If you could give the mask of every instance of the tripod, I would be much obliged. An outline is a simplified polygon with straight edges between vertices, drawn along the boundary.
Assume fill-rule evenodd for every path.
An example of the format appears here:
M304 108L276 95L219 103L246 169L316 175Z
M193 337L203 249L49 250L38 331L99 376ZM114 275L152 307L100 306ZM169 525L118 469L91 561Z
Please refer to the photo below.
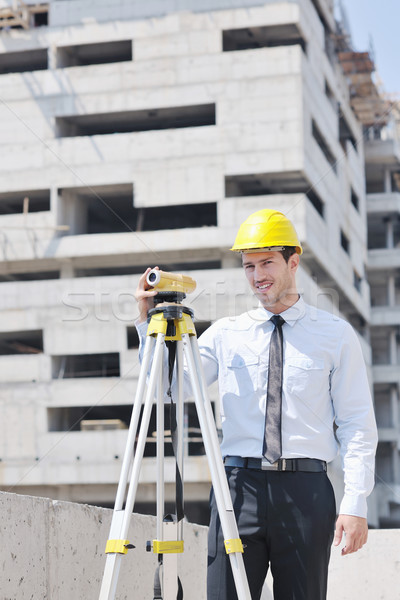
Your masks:
M171 563L172 569L164 569L162 564L165 553L168 562L171 554L183 552L183 522L169 524L163 523L164 503L164 379L163 369L166 342L174 344L177 388L177 420L178 424L177 467L182 474L183 460L183 358L185 358L208 462L227 553L230 559L238 600L251 600L243 559L243 547L239 536L231 498L220 451L213 413L207 391L196 334L192 319L192 311L180 304L183 294L172 295L173 302L164 302L148 312L150 319L125 451L106 552L107 556L99 600L114 600L122 558L132 546L126 538L136 496L140 470L155 393L157 388L157 539L152 542L153 552L159 555L161 578L161 591L154 595L161 600L177 600L177 576L171 577L171 570L176 569L176 561ZM142 404L143 412L135 453L134 448ZM131 475L124 509L123 504L130 471ZM177 539L171 540L171 531L176 534Z

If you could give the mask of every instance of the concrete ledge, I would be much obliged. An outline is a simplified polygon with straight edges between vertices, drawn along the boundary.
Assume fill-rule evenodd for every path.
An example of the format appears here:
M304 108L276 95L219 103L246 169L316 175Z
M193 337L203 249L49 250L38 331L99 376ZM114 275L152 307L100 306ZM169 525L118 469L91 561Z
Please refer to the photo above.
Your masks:
M357 553L343 557L341 555L341 547L332 549L328 580L328 589L327 600L375 600L379 599L394 600L398 597L398 583L400 579L400 530L396 529L391 530L370 530L367 544ZM269 576L263 593L262 600L272 600L272 583Z
M348 556L341 556L341 547L332 549L331 560L329 565L328 588L327 600L375 600L379 598L387 600L395 600L398 596L398 583L400 579L400 529L376 529L369 532L368 542L361 550ZM273 600L272 589L272 580L269 572L261 600Z
M105 561L104 549L108 537L112 514L112 510L33 497L4 493L0 494L1 538L0 560L2 568L1 598L9 600L29 600L33 598L44 600L98 600ZM139 600L153 597L153 580L158 556L145 551L146 540L155 538L155 517L134 514L131 521L130 542L137 546L124 557L118 584L118 598L135 598ZM185 553L179 557L180 563L179 571L184 589L190 590L190 600L204 600L205 591L207 528L188 524L185 528Z
M1 597L8 600L54 599L61 600L97 600L101 583L105 561L104 549L109 532L112 510L33 497L0 492L0 504L2 543L0 549L0 559L3 569ZM328 600L352 600L356 597L364 600L391 599L396 597L400 572L400 530L371 530L368 543L359 553L341 558L340 548L333 549L329 575ZM118 585L118 598L134 598L138 600L152 597L153 578L157 562L156 555L145 551L146 540L155 538L155 517L132 514L130 540L136 547L123 559ZM207 527L185 524L185 553L179 557L180 564L179 571L184 589L190 590L190 600L205 600ZM272 583L269 576L262 596L263 600L272 600Z
M332 552L328 585L328 600L353 600L360 597L364 600L389 599L394 599L398 593L398 583L400 579L400 530L371 530L369 534L368 544L355 554L344 557L340 555L340 549L335 548Z

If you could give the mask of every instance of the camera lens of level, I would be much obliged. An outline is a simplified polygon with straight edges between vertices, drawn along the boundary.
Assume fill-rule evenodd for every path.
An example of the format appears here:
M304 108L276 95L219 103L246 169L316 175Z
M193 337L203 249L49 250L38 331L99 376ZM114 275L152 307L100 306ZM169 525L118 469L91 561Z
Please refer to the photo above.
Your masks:
M156 281L157 277L156 273L152 272L150 274L149 272L148 279L149 283L152 283Z

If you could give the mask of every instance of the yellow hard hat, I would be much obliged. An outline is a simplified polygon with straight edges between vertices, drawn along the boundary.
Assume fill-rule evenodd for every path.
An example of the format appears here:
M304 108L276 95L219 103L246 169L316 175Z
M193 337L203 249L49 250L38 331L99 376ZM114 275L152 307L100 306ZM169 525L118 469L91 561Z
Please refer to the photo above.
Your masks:
M230 250L240 252L250 252L259 250L278 249L286 247L295 247L297 254L301 255L303 251L298 239L295 229L290 220L281 212L270 209L263 209L252 214L242 223L237 234L234 244Z

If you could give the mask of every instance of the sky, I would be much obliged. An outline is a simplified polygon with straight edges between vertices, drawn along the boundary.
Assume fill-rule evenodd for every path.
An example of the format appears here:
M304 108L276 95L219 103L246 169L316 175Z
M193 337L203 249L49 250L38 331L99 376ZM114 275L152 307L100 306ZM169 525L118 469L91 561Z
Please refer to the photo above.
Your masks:
M400 0L341 0L346 13L350 27L354 49L358 51L366 51L370 49L371 39L378 79L382 80L383 91L395 95L400 99Z

